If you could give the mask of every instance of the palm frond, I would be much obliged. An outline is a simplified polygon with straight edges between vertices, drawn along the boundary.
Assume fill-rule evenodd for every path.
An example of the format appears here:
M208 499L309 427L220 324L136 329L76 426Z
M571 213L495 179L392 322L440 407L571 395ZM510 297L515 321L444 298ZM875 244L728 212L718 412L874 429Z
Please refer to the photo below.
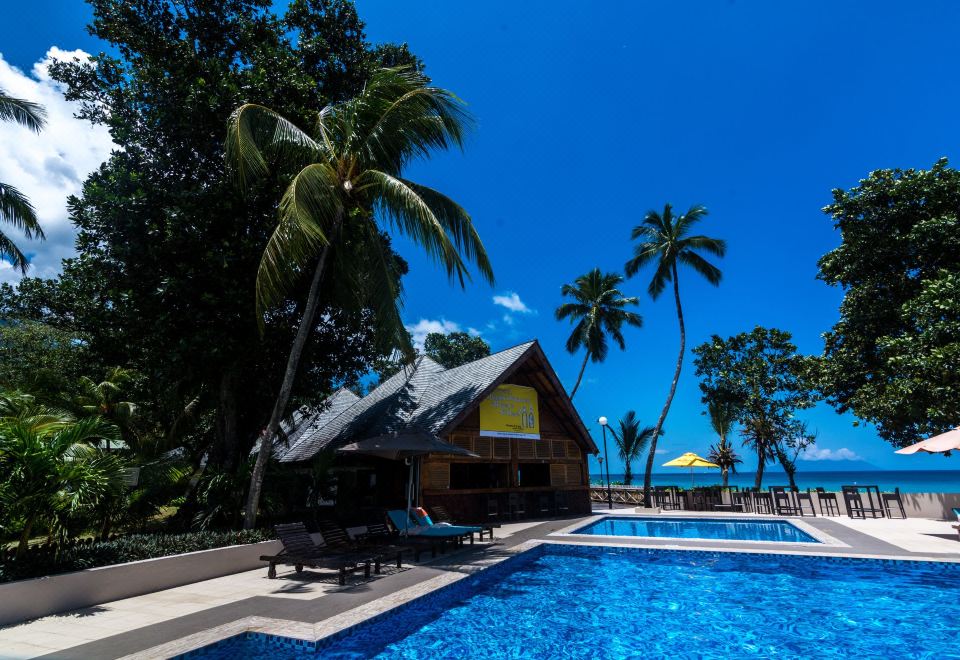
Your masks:
M25 274L30 264L29 260L20 250L14 242L2 232L0 232L0 258L5 258L9 260L13 266Z
M267 175L269 168L268 157L295 167L300 167L329 155L329 143L317 142L291 122L269 108L255 104L244 104L232 113L227 122L227 136L225 144L226 161L241 187L246 187L251 180Z
M703 250L719 257L725 256L726 252L726 244L725 240L712 238L702 235L696 235L685 238L683 242L686 248L698 250Z
M37 103L9 96L0 87L0 121L11 121L19 124L35 132L39 132L45 126L47 113L43 106Z
M259 267L256 282L257 316L261 320L265 311L279 303L292 285L301 275L305 266L317 257L320 249L329 243L327 233L344 211L337 190L336 173L325 163L316 163L306 167L290 182L280 202L279 221L264 250Z
M0 220L12 225L24 233L27 239L44 239L45 236L37 218L35 209L26 196L13 186L0 182Z
M722 276L721 271L715 266L706 261L703 257L696 253L689 250L683 250L678 255L678 261L690 266L710 283L715 286L720 283Z

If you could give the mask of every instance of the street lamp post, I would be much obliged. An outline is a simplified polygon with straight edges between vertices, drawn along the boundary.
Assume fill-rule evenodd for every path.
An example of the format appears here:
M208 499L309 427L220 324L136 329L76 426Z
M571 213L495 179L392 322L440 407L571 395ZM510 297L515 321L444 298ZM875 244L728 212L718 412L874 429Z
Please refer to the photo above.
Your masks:
M598 421L602 428L603 433L604 455L607 464L606 473L608 507L612 510L613 507L612 502L612 495L609 471L609 462L607 452L606 430L608 422L607 418L605 416L601 416ZM602 469L602 463L601 465L601 471Z

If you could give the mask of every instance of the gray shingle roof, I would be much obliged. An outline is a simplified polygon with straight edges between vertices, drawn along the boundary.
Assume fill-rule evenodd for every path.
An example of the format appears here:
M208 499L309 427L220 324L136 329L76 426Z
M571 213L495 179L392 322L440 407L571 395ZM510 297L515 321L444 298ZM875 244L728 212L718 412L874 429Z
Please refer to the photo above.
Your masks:
M286 443L279 439L274 448L274 456L281 460L300 441L304 434L323 427L357 402L362 399L351 391L345 388L341 388L325 399L317 409L312 411L299 410L295 412L292 419L284 423L283 432L286 438Z
M390 432L423 431L438 434L463 411L477 400L478 396L524 355L535 342L528 342L452 369L445 369L428 357L421 357L412 365L400 371L364 397L354 402L332 417L317 418L317 423L309 424L280 458L281 462L292 462L310 459L323 449Z

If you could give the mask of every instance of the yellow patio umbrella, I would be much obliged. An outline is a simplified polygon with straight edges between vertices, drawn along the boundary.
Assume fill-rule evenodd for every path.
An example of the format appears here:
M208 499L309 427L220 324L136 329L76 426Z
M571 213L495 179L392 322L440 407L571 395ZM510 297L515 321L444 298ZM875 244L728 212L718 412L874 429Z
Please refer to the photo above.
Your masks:
M690 468L691 472L691 489L694 485L694 468L698 467L711 468L719 468L720 466L707 460L692 452L686 452L681 456L661 465L664 467L679 467Z

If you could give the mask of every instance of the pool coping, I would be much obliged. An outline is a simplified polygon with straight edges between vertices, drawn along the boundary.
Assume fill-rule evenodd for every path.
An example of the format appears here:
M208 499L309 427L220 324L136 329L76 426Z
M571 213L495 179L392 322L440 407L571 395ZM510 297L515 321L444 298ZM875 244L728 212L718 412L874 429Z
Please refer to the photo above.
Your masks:
M821 530L800 520L781 516L775 516L760 518L710 514L697 515L665 516L658 514L649 514L615 510L617 512L596 514L577 523L546 535L550 537L568 537L586 542L591 539L629 539L683 542L701 542L725 544L756 544L776 548L797 547L812 549L825 546L831 548L848 548L852 547ZM766 541L738 539L714 539L675 537L616 535L577 534L576 531L610 517L619 518L641 518L646 519L669 518L699 520L758 522L782 522L793 526L802 532L814 538L817 542Z
M614 548L707 554L712 553L806 557L841 560L878 560L886 562L943 563L960 564L960 560L929 556L886 555L865 553L824 553L810 552L818 548L848 548L852 547L837 540L837 545L806 543L767 542L768 547L757 548L675 545L660 543L639 543L635 541L649 539L664 541L664 537L618 537L566 534L561 530L536 539L531 539L503 550L502 554L485 558L480 562L460 566L460 570L450 571L346 611L337 616L313 623L257 616L249 616L128 655L122 656L119 660L150 660L184 655L235 636L250 632L278 636L321 646L363 624L369 623L394 610L541 546L545 545ZM583 519L565 529L582 527L609 514L603 514ZM816 529L821 536L832 538ZM683 542L691 539L676 539Z

